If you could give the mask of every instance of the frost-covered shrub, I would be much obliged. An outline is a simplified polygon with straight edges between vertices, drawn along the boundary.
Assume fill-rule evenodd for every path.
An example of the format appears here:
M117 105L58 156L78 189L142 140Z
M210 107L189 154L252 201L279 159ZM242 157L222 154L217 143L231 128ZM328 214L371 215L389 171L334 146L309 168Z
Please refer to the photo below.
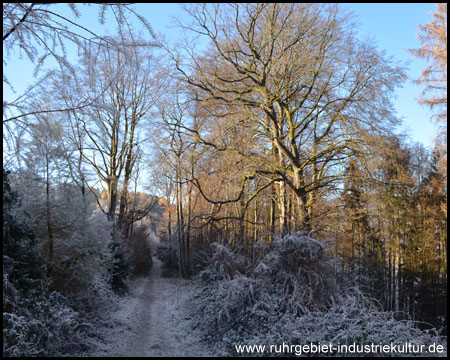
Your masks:
M212 256L210 264L200 275L200 279L219 280L229 280L218 283L218 289L221 294L222 304L219 310L219 319L241 317L245 313L268 317L274 312L291 313L297 315L313 310L326 309L330 304L337 291L336 281L334 276L335 268L335 260L325 257L323 244L304 233L296 233L274 241L262 256L253 264L249 264L242 255L235 254L226 246L214 244L215 251ZM271 313L264 313L263 309L271 309Z
M323 259L324 255L324 244L315 239L314 239L304 232L298 232L293 234L284 236L283 238L275 239L270 245L272 250L271 253L275 253L279 255L279 263L283 266L294 271L301 266L309 266Z
M199 274L198 279L213 281L218 295L212 302L217 328L220 332L225 332L235 326L237 321L243 326L254 326L258 327L262 324L261 320L267 321L277 319L288 314L292 316L297 316L313 310L323 310L330 306L337 292L337 288L334 274L336 266L335 261L325 256L323 244L304 233L296 233L275 241L260 254L260 259L251 264L241 255L234 254L228 247L218 244L213 244L215 250L211 257L210 264Z
M13 313L7 313L3 313L3 356L12 356L16 357L25 356L38 356L42 351L42 349L38 347L42 337L47 336L48 331L47 330L42 322L34 319L28 319L24 316L19 316Z
M111 276L109 268L112 262L112 254L109 247L111 239L111 225L107 220L105 215L100 212L93 212L85 221L83 226L75 230L65 238L60 237L55 239L54 246L54 253L53 270L51 274L52 280L51 288L77 300L78 305L83 306L85 310L90 311L99 307L99 302L109 297L111 290Z
M353 343L364 344L403 344L407 342L413 342L419 344L441 343L441 339L434 333L426 333L414 327L413 321L398 321L394 319L392 312L383 312L370 305L361 295L347 295L339 303L335 303L325 312L312 312L296 318L289 326L281 326L281 337L293 343L306 342L327 342L345 344L349 345Z
M246 259L242 255L234 253L228 246L217 243L212 243L213 252L209 264L199 275L203 279L214 280L225 279L229 280L240 274L244 274L248 265Z
M3 356L52 356L72 354L84 351L89 338L92 334L93 325L83 315L73 310L67 299L57 292L53 292L49 294L37 293L28 298L16 297L17 307L14 312L3 312Z
M102 236L102 229L94 231L94 226L100 225L95 221L80 229L93 236L70 240L64 249L72 251L77 261L73 262L68 253L55 248L55 265L51 279L47 275L47 270L38 247L39 240L29 222L29 217L18 209L19 197L9 184L8 174L4 172L3 177L3 356L47 356L70 355L84 351L95 333L91 323L97 319L86 311L90 308L99 309L93 301L97 297L94 292L102 288L98 282L103 283L101 269L102 265L96 268L88 252L85 256L80 256L81 252L100 248L94 241ZM61 289L68 289L68 285L78 286L85 291L73 292L71 299L50 288L55 287L61 278ZM87 274L90 269L97 273ZM84 297L87 304L81 303ZM77 245L84 245L82 250Z
M284 299L283 310L290 311L296 314L301 314L307 311L327 308L338 290L335 277L336 259L325 256L324 244L312 238L307 233L299 232L273 241L267 251L266 255L253 266L252 276L263 281L263 287Z
M46 190L39 181L31 180L37 177L29 175L27 180L22 179L23 175L19 172L15 174L15 182L21 193L20 205L15 209L14 214L32 227L35 235L37 248L44 262L49 265L47 274L53 279L52 290L58 291L68 296L84 298L89 297L95 298L99 293L103 293L110 285L110 274L108 270L112 256L109 246L111 240L112 224L107 221L106 215L101 212L92 193L82 193L78 185L53 181L47 206ZM51 259L49 248L50 243L49 228L51 229L53 249ZM85 298L84 303L97 306Z
M445 356L446 352L446 340L438 336L436 332L424 332L415 327L413 321L399 321L395 320L392 312L384 312L379 310L366 298L355 290L354 294L349 294L341 298L339 302L335 302L328 310L309 312L297 317L285 316L278 320L270 323L264 331L251 332L244 341L247 343L274 344L314 344L350 345L354 344L363 345L373 345L388 344L402 345L408 343L427 346L434 344L442 344L445 348L445 352L438 355ZM359 354L349 353L333 354L340 357L345 356L399 356L403 355L378 352ZM232 352L232 342L228 341L228 348ZM235 337L235 343L239 340ZM426 354L415 354L421 356Z
M324 244L312 238L306 233L300 232L276 240L262 250L258 259L247 266L245 274L235 271L234 261L242 261L231 250L223 246L216 246L210 264L197 278L204 285L192 302L196 313L197 325L207 334L210 341L219 343L215 346L224 349L223 355L236 355L234 344L306 344L311 343L356 344L404 344L405 342L429 345L433 343L446 345L445 341L433 333L427 334L414 327L414 323L395 321L392 313L380 311L377 303L363 294L352 279L343 278L342 273L337 276L338 260L327 256Z

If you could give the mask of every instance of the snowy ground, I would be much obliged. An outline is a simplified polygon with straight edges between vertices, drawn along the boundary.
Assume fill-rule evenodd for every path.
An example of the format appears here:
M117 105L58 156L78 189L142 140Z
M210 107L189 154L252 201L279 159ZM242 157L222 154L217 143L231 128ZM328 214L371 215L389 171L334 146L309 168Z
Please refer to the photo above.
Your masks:
M135 279L128 295L120 299L117 310L111 314L111 327L102 331L104 339L90 356L119 356L123 357L168 356L214 356L213 352L202 340L202 335L192 328L193 323L186 305L196 290L195 286L187 280L176 278L161 278L160 273L161 262L154 258L153 266L149 277Z

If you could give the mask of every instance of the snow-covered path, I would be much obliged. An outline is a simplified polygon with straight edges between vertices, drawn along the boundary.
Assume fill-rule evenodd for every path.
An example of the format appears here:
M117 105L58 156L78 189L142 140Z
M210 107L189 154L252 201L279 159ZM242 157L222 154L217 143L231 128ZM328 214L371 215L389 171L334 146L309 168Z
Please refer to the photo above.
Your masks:
M138 357L153 356L208 356L212 355L211 351L201 344L200 337L202 336L192 329L192 324L186 310L186 301L196 290L189 281L178 278L161 278L160 273L161 262L154 258L154 263L149 276L144 278L140 278L135 281L129 294L121 299L118 310L111 315L112 328L105 329L105 343L99 344L96 352L89 356L123 356L127 357L134 356Z

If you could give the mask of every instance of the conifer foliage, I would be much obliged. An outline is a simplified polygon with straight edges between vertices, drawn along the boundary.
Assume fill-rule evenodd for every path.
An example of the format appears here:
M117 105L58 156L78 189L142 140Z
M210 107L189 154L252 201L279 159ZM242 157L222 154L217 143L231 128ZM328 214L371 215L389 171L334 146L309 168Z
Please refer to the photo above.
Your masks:
M19 194L11 188L8 177L8 172L3 169L3 356L47 356L62 355L85 350L88 343L87 338L92 335L92 325L85 319L85 315L75 310L68 299L60 293L51 290L51 279L46 276L46 267L38 249L33 229L19 218L15 212L20 201Z

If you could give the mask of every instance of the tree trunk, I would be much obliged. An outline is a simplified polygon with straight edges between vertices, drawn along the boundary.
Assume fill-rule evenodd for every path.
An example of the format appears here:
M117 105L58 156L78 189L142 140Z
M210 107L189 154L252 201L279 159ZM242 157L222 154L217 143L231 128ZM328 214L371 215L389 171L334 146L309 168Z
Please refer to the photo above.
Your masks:
M295 192L297 203L298 209L298 213L300 217L300 221L298 230L302 230L311 231L311 224L310 219L307 208L307 194L304 188L304 183L302 171L295 169L294 172L294 180Z
M286 196L286 186L284 182L280 180L279 185L279 194L278 198L279 216L280 231L280 235L283 236L287 234L287 213L286 209L287 205Z
M54 249L54 244L52 224L51 219L50 196L50 183L49 164L49 160L47 155L46 162L46 207L47 223L48 241L49 247L48 251L49 259L49 266L50 268L53 261Z
M257 243L258 239L258 230L257 226L258 218L258 203L256 200L255 204L254 215L254 243Z
M274 185L272 185L271 190L271 196L270 215L270 220L269 218L270 224L269 223L270 229L270 238L269 236L270 242L271 242L275 233L275 229L276 209L276 190Z
M238 245L239 247L243 247L244 245L246 229L245 222L245 204L244 197L242 197L239 203L240 206L239 211L239 234L238 241L239 241Z
M187 277L186 271L185 256L185 246L184 223L183 209L182 198L182 186L180 170L180 165L178 164L176 176L176 187L177 209L177 230L179 253L179 270L180 274L183 278Z
M113 174L110 178L110 181L108 185L108 198L109 206L107 216L109 221L113 221L115 217L115 210L117 202L117 179Z
M168 209L168 240L170 241L172 238L171 221L171 215L172 211L171 210L171 206L169 198L167 199Z

